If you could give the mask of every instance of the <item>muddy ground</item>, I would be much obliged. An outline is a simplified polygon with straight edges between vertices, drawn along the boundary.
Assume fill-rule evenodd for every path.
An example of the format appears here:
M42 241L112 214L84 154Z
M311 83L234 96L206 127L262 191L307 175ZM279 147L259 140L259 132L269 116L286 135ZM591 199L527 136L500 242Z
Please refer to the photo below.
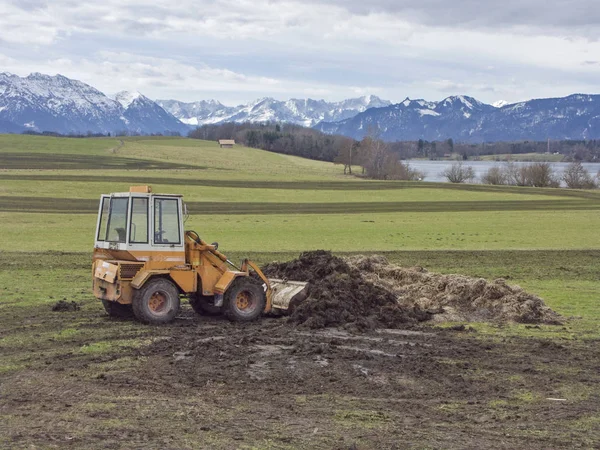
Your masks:
M98 354L69 351L40 359L45 342L31 348L32 360L25 370L0 374L0 448L257 448L354 449L451 448L596 448L600 446L600 415L598 342L482 337L466 328L443 330L419 324L402 329L378 329L359 332L332 328L316 330L293 326L283 318L267 318L250 325L232 324L223 319L198 317L186 306L175 323L162 327L140 327L104 318L100 308L87 316L85 311L47 314L45 319L67 324L84 316L79 328L96 332L108 327L124 330L114 341L135 334L146 343L138 347ZM23 322L35 323L41 314Z

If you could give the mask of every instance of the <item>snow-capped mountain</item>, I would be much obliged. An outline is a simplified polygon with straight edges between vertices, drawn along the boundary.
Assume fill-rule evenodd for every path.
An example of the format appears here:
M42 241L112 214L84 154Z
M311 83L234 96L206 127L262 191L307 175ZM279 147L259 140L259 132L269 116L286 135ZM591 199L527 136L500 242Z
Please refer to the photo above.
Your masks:
M374 130L385 140L444 140L450 138L466 142L535 140L556 139L600 139L600 95L577 94L562 98L540 99L511 104L502 101L489 105L467 96L452 96L437 102L407 99L396 105L375 96L367 96L336 102L308 99L293 99L282 101L267 97L242 105L231 107L214 100L186 103L173 100L153 101L138 92L120 92L112 99L85 83L59 75L51 76L35 73L25 77L0 72L0 132L19 133L27 130L56 132L69 134L121 132L147 134L156 133L185 135L192 128L199 125L232 122L284 122L313 127L327 133L341 134L360 139Z
M7 73L0 73L0 132L20 132L26 130L59 132L64 134L73 133L83 133L134 132L141 133L174 132L187 133L188 128L149 99L138 94L134 95L119 94L120 101L111 99L96 89L82 82L70 79L61 75L51 76L38 73L33 73L26 77L21 77Z
M175 100L157 100L156 103L171 114L177 118L182 122L191 126L197 126L202 124L213 115L217 114L221 114L225 115L233 113L235 109L224 105L218 101L214 100L204 100L196 102L187 103Z
M89 85L75 80L71 80L61 75L51 76L35 73L23 78L7 73L0 73L0 121L9 123L16 129L48 130L63 132L106 132L124 127L120 118L122 111L120 105ZM5 129L10 127L5 125Z
M369 109L349 119L336 122L323 122L314 127L327 133L344 135L359 139L377 129L381 138L389 141L404 140L444 140L450 138L460 141L479 142L560 139L600 139L600 95L583 95L577 94L565 98L541 99L501 106L488 105L466 96L449 97L439 102L431 102L407 99L401 103L382 108Z
M132 92L122 91L115 95L115 100L120 103L124 110L122 117L129 131L140 133L148 133L157 132L152 130L161 130L173 132L178 132L184 135L189 131L188 127L182 123L172 115L167 112L155 102L138 92Z
M228 122L265 122L269 121L286 122L311 127L322 121L337 121L347 119L370 108L374 108L387 106L392 103L374 96L365 96L358 98L345 100L340 102L327 102L323 100L303 99L292 99L285 101L281 101L270 98L262 98L249 103L232 107L226 106L214 100L190 103L185 103L172 100L159 100L156 102L181 121L194 126L208 124L216 124Z

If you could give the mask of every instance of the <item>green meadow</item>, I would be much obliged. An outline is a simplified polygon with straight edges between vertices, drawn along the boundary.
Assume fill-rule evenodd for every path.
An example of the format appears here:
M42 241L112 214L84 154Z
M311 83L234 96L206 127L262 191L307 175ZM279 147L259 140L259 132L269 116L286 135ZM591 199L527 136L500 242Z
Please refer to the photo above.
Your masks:
M540 296L567 320L560 326L493 323L469 323L470 334L455 337L485 343L510 343L519 362L530 357L520 343L581 351L596 346L600 336L600 192L501 186L372 181L343 175L342 167L248 148L219 149L217 143L179 138L128 138L74 139L0 134L0 393L11 393L7 402L0 395L0 448L302 448L338 448L336 442L317 433L321 418L329 421L330 435L345 435L369 443L368 419L377 427L390 425L372 412L381 399L340 397L333 394L297 397L289 412L298 421L297 429L279 429L277 420L254 422L256 406L237 396L230 397L224 383L199 385L202 396L176 385L163 389L155 375L147 392L143 371L155 365L142 351L151 343L169 342L169 327L151 327L132 321L110 320L92 295L90 266L99 195L128 190L130 185L152 184L154 192L183 194L191 214L185 224L237 262L247 256L261 263L290 260L305 250L326 249L341 255L377 252L397 264L491 279L502 278ZM539 448L537 438L560 439L543 441L548 449L573 438L593 449L598 442L598 391L589 387L597 375L582 376L577 370L544 361L524 374L509 368L493 371L486 365L470 369L468 383L461 376L451 381L468 391L492 380L515 389L508 397L501 391L486 405L431 398L414 408L438 418L410 428L415 436L437 449L455 431L477 436L481 422L487 429L486 440L499 445L514 429L502 422L528 425L516 434L527 440L529 448ZM546 391L528 378L549 373L547 377L565 388L558 393L580 410L579 415L557 412L545 403ZM315 442L301 446L271 438L289 432ZM78 303L80 311L59 313L51 311L58 300ZM225 421L248 431L243 442L231 439L233 432L220 426ZM469 354L462 359L443 359L436 363L470 368ZM234 334L240 330L225 322L200 322L198 327L225 327ZM290 396L277 392L267 402L275 404ZM170 388L186 391L184 397L172 396ZM164 356L154 361L170 367ZM389 423L401 423L403 412ZM131 376L143 377L136 383L131 383ZM445 328L458 324L446 323L435 326ZM305 431L302 420L312 425Z
M400 261L408 254L410 264L428 266L444 272L460 270L468 275L473 271L458 264L473 258L474 252L483 252L488 258L477 257L478 270L493 265L498 252L514 251L522 255L531 255L533 251L560 250L560 254L574 258L582 251L600 251L600 192L435 183L371 181L343 175L341 166L247 148L222 149L214 142L177 138L122 138L79 139L13 135L0 136L0 251L16 260L33 251L71 252L88 256L92 248L98 198L102 194L128 190L130 185L151 184L155 192L182 193L191 213L186 225L211 241L220 241L222 251L262 259L265 254L290 257L306 250L325 249L343 253L383 252ZM564 284L595 281L588 276L582 279L567 268L563 273L555 273L547 286L529 278L520 268L518 258L511 263L513 275L504 271L487 273L489 277L510 275L518 283L534 285L545 297L548 303L560 310L566 301L578 304L577 292ZM421 250L435 256L458 251L456 259L443 258L441 263L420 260ZM544 266L545 262L527 258L528 264Z

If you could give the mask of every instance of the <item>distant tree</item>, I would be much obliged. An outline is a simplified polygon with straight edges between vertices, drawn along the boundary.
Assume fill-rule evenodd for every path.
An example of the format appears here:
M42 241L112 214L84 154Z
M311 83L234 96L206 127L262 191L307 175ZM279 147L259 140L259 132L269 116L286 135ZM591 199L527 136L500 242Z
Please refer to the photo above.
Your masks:
M422 181L426 178L424 173L412 168L409 164L398 160L394 154L390 152L388 155L388 162L386 166L386 175L385 179L393 180L416 181Z
M563 173L562 179L568 188L575 189L593 189L598 187L598 183L583 166L579 160L568 165Z
M560 180L557 178L551 163L545 162L537 162L529 165L528 169L530 180L530 185L536 187L560 187Z
M518 165L511 161L510 161L505 164L504 171L508 184L519 186L526 186L530 185L530 176L528 167L524 165Z
M464 166L462 161L451 164L453 165L442 171L440 175L446 178L449 182L454 183L464 183L475 179L475 173L473 167L469 166Z
M482 176L480 181L484 184L499 185L504 185L508 183L508 177L506 172L503 168L496 166L489 168Z
M418 145L417 149L418 153L420 156L424 156L425 155L424 146L425 148L425 143L423 139L419 139L418 141Z
M379 139L375 139L368 137L363 140L361 147L363 147L365 151L364 156L364 166L366 174L368 177L376 179L386 179L386 166L389 161L387 144Z
M344 174L352 174L353 155L355 157L356 149L356 143L353 139L342 137L336 139L334 144L334 148L337 152L337 156L334 160L334 163L344 165Z

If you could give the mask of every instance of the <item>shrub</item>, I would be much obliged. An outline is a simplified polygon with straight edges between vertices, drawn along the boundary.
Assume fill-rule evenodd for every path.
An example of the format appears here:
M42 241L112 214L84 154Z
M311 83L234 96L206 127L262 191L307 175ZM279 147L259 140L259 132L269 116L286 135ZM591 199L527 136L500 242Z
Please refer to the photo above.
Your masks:
M468 181L472 181L475 177L474 169L470 166L464 166L462 162L456 162L450 167L441 172L441 176L445 177L449 182L454 183L464 183Z
M496 166L490 168L487 172L482 175L481 180L482 184L500 185L504 185L508 183L508 176L506 172L503 168Z
M598 187L598 183L583 166L580 162L573 162L567 166L563 174L562 178L568 188L575 189L593 189Z

